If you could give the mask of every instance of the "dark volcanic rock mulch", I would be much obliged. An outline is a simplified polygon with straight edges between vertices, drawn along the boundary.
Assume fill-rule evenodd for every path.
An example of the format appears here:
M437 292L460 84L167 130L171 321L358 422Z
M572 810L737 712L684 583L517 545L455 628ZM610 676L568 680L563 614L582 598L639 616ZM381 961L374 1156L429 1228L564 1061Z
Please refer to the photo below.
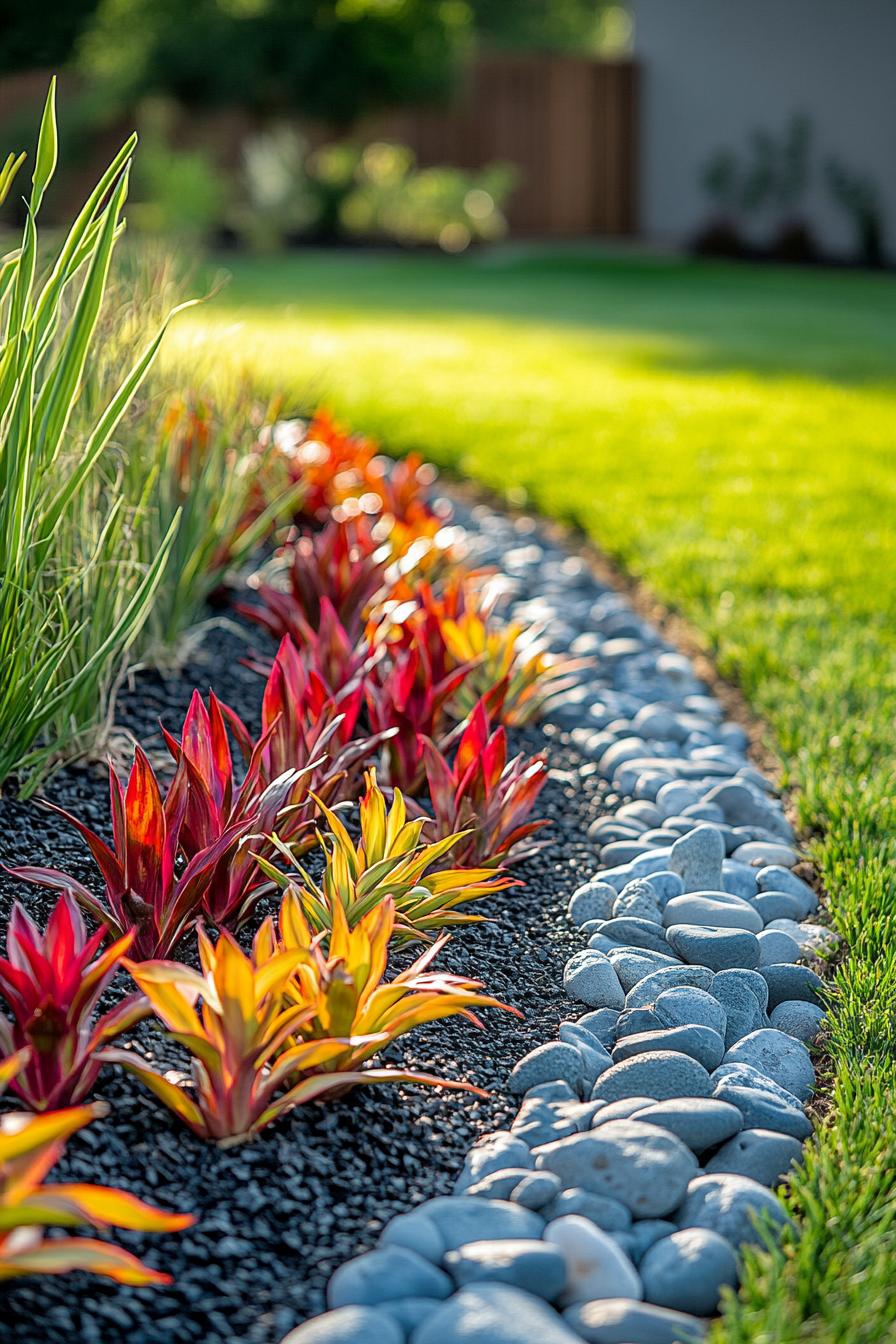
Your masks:
M525 1019L488 1011L485 1033L464 1022L440 1024L418 1032L388 1058L490 1089L488 1098L418 1087L360 1089L337 1102L301 1108L252 1144L224 1151L195 1139L135 1081L117 1069L106 1069L97 1089L112 1111L73 1139L54 1177L118 1185L163 1207L194 1212L198 1223L186 1232L158 1238L118 1232L114 1238L174 1277L171 1288L134 1290L81 1274L10 1282L0 1294L0 1337L11 1344L170 1344L275 1344L296 1322L323 1310L326 1279L341 1262L372 1245L389 1217L430 1196L449 1191L466 1150L479 1134L507 1125L516 1109L503 1087L509 1067L532 1047L552 1037L570 1007L555 970L581 943L564 919L566 897L594 868L594 852L585 835L601 806L601 786L594 767L577 754L564 735L545 728L516 734L515 750L549 748L552 774L540 810L552 820L550 847L518 870L526 885L497 895L486 907L491 922L459 931L441 958L443 967L481 977L490 991L522 1011ZM256 716L261 682L237 663L245 643L227 627L212 631L187 673L170 680L144 674L120 699L119 720L163 759L157 717L178 728L194 684L214 689L251 722ZM29 804L0 798L0 854L5 862L51 863L96 886L96 875L79 839L64 822ZM94 768L64 770L48 785L48 796L102 830L107 816L107 785ZM0 875L0 915L4 920L15 895L43 919L53 896ZM183 1062L146 1023L139 1029L139 1047L171 1067Z

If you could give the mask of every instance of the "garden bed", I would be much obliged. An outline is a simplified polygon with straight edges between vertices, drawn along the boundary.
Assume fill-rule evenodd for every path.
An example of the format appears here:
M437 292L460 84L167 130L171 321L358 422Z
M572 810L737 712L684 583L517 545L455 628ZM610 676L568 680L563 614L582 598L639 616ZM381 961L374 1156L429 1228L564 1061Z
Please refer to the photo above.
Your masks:
M173 1286L150 1291L122 1288L79 1273L55 1280L27 1279L6 1287L0 1315L15 1344L106 1344L116 1331L138 1344L167 1344L174 1332L187 1344L274 1344L296 1323L323 1310L325 1281L341 1262L373 1244L387 1219L423 1198L449 1191L466 1150L479 1135L508 1124L516 1107L503 1088L510 1063L554 1033L569 1004L552 968L578 945L564 914L568 893L592 871L596 852L585 831L599 813L603 787L589 764L558 729L531 727L514 735L514 750L548 750L552 772L539 808L551 820L550 847L518 869L523 885L498 894L490 901L487 923L459 931L440 958L444 968L481 979L495 995L522 1011L523 1020L490 1011L483 1033L464 1023L434 1024L389 1058L490 1090L487 1098L421 1087L358 1089L338 1101L301 1108L258 1143L224 1151L190 1136L129 1074L107 1067L96 1091L113 1109L72 1141L57 1172L60 1179L97 1181L123 1188L167 1208L190 1209L199 1217L195 1227L165 1240L125 1233L115 1234L150 1264L173 1275ZM190 665L171 679L140 672L119 701L118 722L161 761L165 754L157 720L172 728L181 723L194 686L211 686L255 728L261 681L237 660L260 641L258 631L230 616L207 636ZM90 884L95 874L81 842L72 829L31 802L0 798L3 862L53 864ZM103 769L66 767L45 790L48 798L105 832L109 786ZM42 923L55 901L52 894L0 875L0 919L5 923L15 897ZM148 1022L135 1032L148 1056L171 1067L183 1061Z
M432 1026L386 1058L488 1089L487 1098L417 1087L357 1089L339 1100L300 1108L255 1143L223 1150L192 1137L129 1076L107 1067L97 1090L113 1109L72 1142L58 1172L64 1179L100 1179L164 1206L195 1212L197 1224L167 1241L119 1233L148 1263L173 1275L174 1283L151 1293L105 1285L80 1274L54 1281L25 1280L7 1291L3 1315L17 1343L105 1344L111 1331L126 1333L137 1344L161 1344L172 1336L209 1344L275 1344L296 1324L325 1310L325 1284L340 1264L374 1246L388 1220L435 1196L450 1193L466 1152L478 1138L509 1127L518 1108L506 1085L511 1066L535 1047L556 1038L559 1022L578 1015L562 985L561 966L586 943L565 915L569 895L591 877L598 863L600 821L623 801L598 764L593 729L583 726L583 707L574 694L550 722L513 733L514 749L547 752L551 772L539 809L552 822L549 847L516 869L524 884L494 895L488 904L488 923L460 929L442 955L444 968L481 979L492 993L523 1012L523 1020L489 1011L484 1034L458 1022ZM648 666L668 649L634 612L595 581L586 567L525 520L519 521L519 546L506 556L518 600L529 600L534 618L545 588L567 591L568 609L554 611L546 636L558 647L583 646L584 611L602 601L603 625L618 632L611 681L636 698L656 680ZM119 720L161 764L165 752L155 721L179 724L194 686L213 685L255 731L260 679L238 663L248 643L260 642L229 613L206 638L191 666L172 679L140 673L121 700ZM32 803L0 801L5 861L53 862L89 882L90 869L76 837ZM95 768L69 768L52 779L47 796L102 829L107 782ZM510 534L510 522L461 506L485 558ZM137 1028L139 1048L164 1067L182 1062L150 1024ZM3 916L15 894L42 918L52 903L48 893L2 881ZM671 670L694 679L674 654ZM648 650L637 666L642 636Z

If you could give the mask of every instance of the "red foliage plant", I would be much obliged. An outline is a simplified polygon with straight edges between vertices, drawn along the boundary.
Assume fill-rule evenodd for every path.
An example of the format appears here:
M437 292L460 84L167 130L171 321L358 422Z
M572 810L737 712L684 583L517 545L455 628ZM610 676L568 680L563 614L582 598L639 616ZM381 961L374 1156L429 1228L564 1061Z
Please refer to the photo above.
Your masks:
M453 765L431 740L425 739L422 745L424 764L439 838L465 831L465 836L452 848L451 863L458 866L498 866L528 858L544 842L532 840L533 834L549 823L545 820L528 820L547 778L547 764L543 754L528 758L519 755L508 762L506 734L503 726L491 731L485 703L479 700L460 739Z
M422 581L414 585L403 582L394 588L392 599L382 605L367 624L366 635L371 646L390 652L415 645L424 650L434 680L440 681L457 666L442 633L442 602L428 582Z
M277 639L288 633L300 645L308 629L319 629L324 599L328 600L351 639L356 640L361 633L366 613L377 598L389 591L388 572L392 546L377 539L369 522L364 517L343 522L331 521L319 532L302 536L282 553L288 564L286 572L288 587L286 592L262 582L256 589L257 603L239 603L236 610L267 630Z
M369 722L374 732L396 731L386 745L388 783L413 796L424 780L423 739L430 738L444 746L453 725L446 712L447 703L469 673L469 665L464 665L440 677L435 674L429 652L423 639L414 632L400 645L392 645L389 657L372 670L364 685Z
M164 733L177 767L165 798L145 753L138 746L126 789L110 766L113 846L75 817L52 804L46 806L65 817L83 836L105 881L105 898L101 901L72 876L51 868L19 867L9 870L24 880L68 892L117 939L133 929L132 955L135 962L171 954L185 931L202 915L222 927L240 927L269 883L256 856L273 853L272 833L301 850L313 844L314 795L325 801L337 800L342 786L351 792L360 766L381 739L352 742L331 759L327 747L340 728L339 709L324 705L315 718L313 701L299 714L292 699L294 667L278 655L264 696L261 737L255 742L242 720L212 694L208 709L195 691L179 739ZM227 733L229 724L247 763L243 781L237 785Z
M181 832L188 807L190 787L186 768L178 769L163 801L157 778L143 750L138 745L126 788L110 765L110 785L113 840L112 847L77 817L50 803L44 805L63 817L81 833L105 881L104 899L95 898L84 885L68 874L50 868L22 866L8 870L15 876L38 885L69 891L82 907L118 939L133 930L132 956L137 961L171 953L187 928L196 920L219 860L231 857L249 828L242 819L224 829L214 841L195 852L179 873L176 868Z
M188 782L186 806L179 834L179 848L188 863L217 844L222 836L234 834L237 841L220 855L209 871L201 899L201 912L220 927L239 927L252 912L267 883L254 855L269 843L266 838L286 816L290 837L300 831L303 820L295 814L305 800L312 777L311 770L291 770L270 778L264 760L267 735L253 745L243 722L211 693L207 709L198 691L194 691L179 740L163 729L164 737L180 772L184 772ZM240 785L236 781L225 719L232 716L247 744L247 766Z
M179 740L165 731L166 741L179 769L185 770L189 783L188 800L180 832L180 847L188 860L215 844L219 837L236 830L239 842L214 864L202 900L203 913L220 927L239 928L250 915L269 882L258 862L258 856L272 857L276 851L272 835L302 851L314 844L315 797L335 800L353 768L368 756L374 744L362 740L346 747L333 759L327 751L341 724L334 703L326 697L316 707L294 699L304 688L289 678L302 673L289 640L284 640L265 689L262 707L262 735L255 741L238 715L210 692L208 709L198 692L194 692ZM247 764L242 782L237 786L228 735L229 725Z
M414 585L401 585L395 601L385 604L367 626L367 637L374 647L393 651L397 648L419 647L424 649L434 681L442 682L461 667L481 678L482 655L459 659L446 636L446 628L457 620L472 602L482 601L490 612L496 597L481 586L488 575L483 571L466 571L461 569L455 571L437 593L429 582L422 581ZM483 687L482 695L489 720L501 714L508 687L508 678L496 676L491 685ZM455 713L457 719L465 719L466 713Z
M41 931L17 901L13 904L6 935L6 958L0 960L0 997L9 1009L13 1021L0 1017L0 1055L22 1052L22 1064L10 1082L10 1090L32 1110L42 1111L76 1103L89 1094L105 1060L104 1047L150 1013L149 1004L141 993L131 993L103 1015L96 1016L97 1001L115 975L135 936L131 930L101 952L105 931L101 929L89 937L74 897L63 891L51 914L45 931Z
M317 719L330 708L341 716L338 738L345 743L353 737L363 698L362 682L369 670L385 651L382 647L372 649L364 638L354 642L327 598L322 600L319 629L315 630L302 619L297 633L283 636L276 660L255 656L246 660L246 665L269 679L276 661L280 662L289 684L292 703Z
M425 529L430 519L438 517L429 503L426 495L436 478L436 470L420 456L412 453L394 463L377 456L368 464L365 483L369 492L378 498L378 512L405 525L423 524Z
M296 419L278 422L264 435L269 445L287 464L294 481L301 482L303 489L302 514L312 523L323 523L330 517L333 507L345 499L363 496L368 473L378 450L374 441L358 434L351 433L341 427L326 409L320 408L308 422ZM377 513L381 510L375 505L370 511Z
M416 453L394 462L380 454L373 440L344 430L325 409L319 409L310 421L294 420L280 421L261 432L259 445L275 475L285 471L300 493L301 504L295 521L314 529L332 521L377 519L377 533L391 543L393 556L412 558L428 569L443 564L449 542L441 533L447 520L446 512L431 502L430 493L437 472Z
M262 727L268 738L264 753L266 768L271 776L297 766L321 750L320 739L324 733L346 746L354 741L363 700L363 675L360 669L355 677L332 690L313 668L309 670L292 640L284 636L273 663L265 685L262 701Z
M149 1268L124 1248L97 1239L78 1236L44 1236L45 1230L87 1225L101 1230L116 1227L146 1232L174 1232L195 1223L193 1215L169 1213L146 1204L124 1191L90 1184L55 1181L43 1185L44 1178L61 1157L68 1138L107 1110L101 1102L90 1105L68 1107L31 1116L12 1111L0 1116L0 1280L35 1274L57 1275L76 1270L94 1273L124 1284L140 1286L171 1283L170 1275ZM0 1095L28 1062L27 1047L0 1062Z
M324 802L354 797L360 784L360 768L380 743L392 735L389 729L368 736L358 730L364 685L362 674L331 695L320 677L308 671L293 642L285 636L273 662L262 697L262 721L263 759L267 779L289 769L303 769L313 761L317 770L311 785L316 796ZM247 759L254 749L251 738L238 716L225 708L230 725Z

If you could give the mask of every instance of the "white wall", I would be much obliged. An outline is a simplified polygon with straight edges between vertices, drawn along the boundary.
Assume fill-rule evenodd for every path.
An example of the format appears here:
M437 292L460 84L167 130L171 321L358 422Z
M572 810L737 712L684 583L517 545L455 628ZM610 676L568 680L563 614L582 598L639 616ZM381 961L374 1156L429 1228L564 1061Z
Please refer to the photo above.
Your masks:
M640 227L644 236L677 243L689 240L712 211L699 181L700 171L718 148L745 149L750 131L761 127L780 135L794 113L805 113L813 126L814 180L806 199L807 215L819 240L832 252L848 252L852 237L848 221L827 191L819 165L830 154L873 178L881 191L885 213L887 250L896 257L896 0L630 0L635 24L634 49L641 66ZM756 230L770 227L757 220Z

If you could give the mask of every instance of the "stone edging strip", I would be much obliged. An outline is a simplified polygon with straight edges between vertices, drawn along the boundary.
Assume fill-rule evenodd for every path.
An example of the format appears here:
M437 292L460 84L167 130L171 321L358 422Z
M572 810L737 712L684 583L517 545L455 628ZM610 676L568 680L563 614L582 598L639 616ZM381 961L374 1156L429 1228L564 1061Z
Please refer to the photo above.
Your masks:
M747 760L747 734L729 721L686 657L672 649L620 594L601 585L580 558L551 542L532 522L511 519L489 507L455 506L476 561L502 569L514 587L513 618L543 629L549 647L595 658L590 674L549 713L611 786L609 810L589 831L600 850L600 871L570 895L569 916L582 934L582 947L558 972L572 1003L557 1040L545 1042L515 1064L507 1085L522 1101L510 1129L485 1136L468 1152L453 1195L429 1200L387 1223L377 1248L339 1267L328 1285L329 1312L293 1330L282 1344L684 1344L702 1337L725 1285L737 1287L739 1247L759 1240L758 1223L781 1227L787 1216L772 1189L783 1179L812 1131L805 1109L816 1079L808 1047L821 1025L820 978L799 959L822 951L833 935L811 919L819 904L813 889L792 871L800 859L789 822L767 779Z

